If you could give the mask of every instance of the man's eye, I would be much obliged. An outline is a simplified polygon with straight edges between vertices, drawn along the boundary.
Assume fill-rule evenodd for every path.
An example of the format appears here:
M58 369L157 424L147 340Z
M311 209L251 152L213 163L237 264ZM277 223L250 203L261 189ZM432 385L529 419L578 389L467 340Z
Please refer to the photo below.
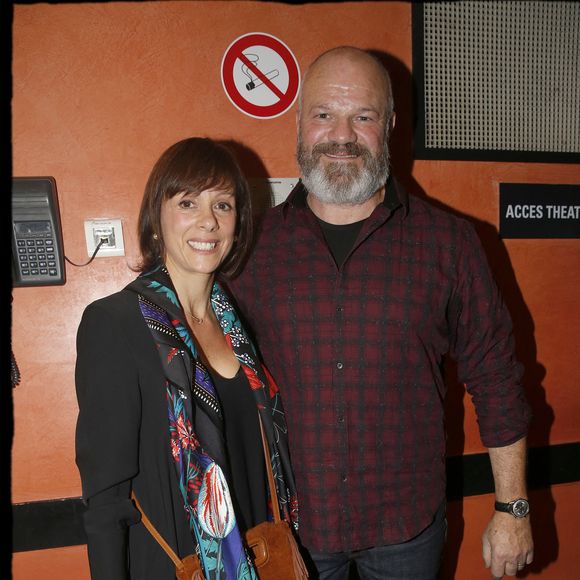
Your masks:
M329 114L327 113L318 113L316 116L316 118L322 119L326 119L329 118Z

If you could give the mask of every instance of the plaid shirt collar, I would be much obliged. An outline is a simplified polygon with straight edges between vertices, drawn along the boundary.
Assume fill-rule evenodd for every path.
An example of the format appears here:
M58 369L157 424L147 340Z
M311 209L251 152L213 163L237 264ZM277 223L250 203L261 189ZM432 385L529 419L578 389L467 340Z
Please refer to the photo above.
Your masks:
M380 214L386 212L385 217L389 215L401 206L403 209L403 217L408 216L409 206L408 194L397 180L391 175L387 182L385 195L381 204L379 204L373 213L380 212ZM301 180L300 180L290 193L282 205L282 216L287 219L289 208L308 208L306 201L308 193Z

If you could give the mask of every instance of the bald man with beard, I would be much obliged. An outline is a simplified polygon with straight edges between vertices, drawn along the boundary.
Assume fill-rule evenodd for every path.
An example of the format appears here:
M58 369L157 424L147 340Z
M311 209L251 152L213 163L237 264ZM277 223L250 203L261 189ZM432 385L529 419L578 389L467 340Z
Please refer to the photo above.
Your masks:
M483 558L493 577L513 576L534 558L525 479L526 437L530 414L521 383L522 367L515 359L511 320L494 282L477 236L469 223L406 193L390 172L389 138L396 121L390 77L380 62L369 53L353 47L338 47L319 56L308 69L301 89L297 119L297 156L302 179L284 203L268 211L261 228L257 245L243 273L231 287L254 332L264 360L284 394L291 454L297 482L300 521L299 534L321 580L347 580L349 567L355 564L362 580L420 580L436 578L446 535L445 500L445 451L443 358L449 356L457 361L458 373L475 402L482 441L489 450L495 483L495 511L483 535Z

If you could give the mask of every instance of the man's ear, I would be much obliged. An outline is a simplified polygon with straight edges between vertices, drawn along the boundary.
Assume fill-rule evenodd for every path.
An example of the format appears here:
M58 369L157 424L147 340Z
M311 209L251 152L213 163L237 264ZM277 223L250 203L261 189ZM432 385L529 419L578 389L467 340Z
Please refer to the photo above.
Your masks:
M396 113L394 110L393 113L391 115L389 122L389 134L394 130L396 123Z

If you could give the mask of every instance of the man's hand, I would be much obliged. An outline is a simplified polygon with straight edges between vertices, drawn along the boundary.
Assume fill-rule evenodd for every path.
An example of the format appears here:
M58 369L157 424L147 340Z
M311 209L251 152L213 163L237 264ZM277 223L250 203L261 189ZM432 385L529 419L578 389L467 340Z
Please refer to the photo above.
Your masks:
M533 560L533 542L529 517L518 519L507 513L496 512L487 527L482 537L483 549L483 557L486 568L491 568L491 573L494 579L498 579L504 576L515 576L517 572L523 569L526 564L530 564Z

